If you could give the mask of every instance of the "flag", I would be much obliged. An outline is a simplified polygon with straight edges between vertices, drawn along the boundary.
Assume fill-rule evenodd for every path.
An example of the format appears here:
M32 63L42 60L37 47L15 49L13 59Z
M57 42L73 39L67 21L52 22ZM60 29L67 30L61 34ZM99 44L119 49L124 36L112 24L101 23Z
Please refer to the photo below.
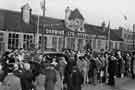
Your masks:
M44 10L45 8L45 0L42 0L40 3L41 9Z
M109 21L107 29L108 29L108 32L110 32L110 21Z
M125 14L124 16L124 20L127 20L127 16Z
M107 31L105 30L106 26L105 21L102 22L102 26L103 32Z

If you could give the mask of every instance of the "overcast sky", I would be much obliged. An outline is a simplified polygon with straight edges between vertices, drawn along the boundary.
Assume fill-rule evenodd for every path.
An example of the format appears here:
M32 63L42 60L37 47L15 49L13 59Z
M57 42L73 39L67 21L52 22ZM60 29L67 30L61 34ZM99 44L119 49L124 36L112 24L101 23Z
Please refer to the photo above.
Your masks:
M101 25L101 22L104 21L106 21L107 25L109 21L111 22L111 26L114 28L121 26L124 26L132 28L132 26L135 22L135 0L46 0L47 8L46 12L46 16L57 18L65 19L64 18L64 11L67 6L70 6L72 9L77 8L78 8L83 15L85 19L85 23L86 22L90 24ZM10 9L11 10L20 10L21 6L25 4L28 1L26 0L0 0L0 8ZM40 3L43 0L29 0L33 13L40 14L41 14ZM126 19L125 21L123 16L127 16L127 22Z

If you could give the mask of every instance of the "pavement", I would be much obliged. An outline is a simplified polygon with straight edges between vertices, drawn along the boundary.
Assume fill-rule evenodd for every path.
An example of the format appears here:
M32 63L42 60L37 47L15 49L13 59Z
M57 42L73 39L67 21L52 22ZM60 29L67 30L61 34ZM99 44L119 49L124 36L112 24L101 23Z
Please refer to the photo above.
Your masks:
M99 84L95 86L91 85L86 85L81 89L84 90L135 90L135 80L133 80L129 78L119 78L121 79L117 78L115 80L116 82L116 86L115 87L111 87L107 85L103 84Z
M135 79L133 80L129 78L120 78L122 79L117 78L115 79L116 83L116 86L115 87L111 87L107 85L103 84L99 84L95 86L91 85L87 85L83 86L82 90L135 90ZM4 87L0 85L0 90L4 90Z

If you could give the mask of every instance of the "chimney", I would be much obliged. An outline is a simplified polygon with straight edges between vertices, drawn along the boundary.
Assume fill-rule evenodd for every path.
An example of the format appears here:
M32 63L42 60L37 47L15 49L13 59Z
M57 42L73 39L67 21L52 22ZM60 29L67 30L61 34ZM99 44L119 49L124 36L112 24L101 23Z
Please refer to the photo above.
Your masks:
M65 20L67 21L71 13L71 10L69 6L67 6L67 8L65 10Z

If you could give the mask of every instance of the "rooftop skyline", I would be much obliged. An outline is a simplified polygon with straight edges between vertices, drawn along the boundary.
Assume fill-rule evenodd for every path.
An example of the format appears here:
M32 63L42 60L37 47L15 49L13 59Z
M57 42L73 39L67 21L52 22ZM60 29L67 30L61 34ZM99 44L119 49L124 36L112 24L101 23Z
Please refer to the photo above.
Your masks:
M112 28L116 28L120 26L124 26L124 27L132 29L133 26L132 26L135 22L135 11L133 10L135 7L134 5L135 1L133 0L46 0L46 16L48 16L50 17L64 19L65 13L65 8L68 6L72 9L78 8L85 19L85 23L86 22L90 24L99 25L104 21L105 21L107 25L110 20L111 26ZM42 15L40 5L40 3L42 0L6 0L0 0L0 8L5 9L13 10L18 11L20 11L20 9L27 1L29 2L32 9L32 13L37 14L38 14ZM127 20L124 19L125 15L127 18Z

